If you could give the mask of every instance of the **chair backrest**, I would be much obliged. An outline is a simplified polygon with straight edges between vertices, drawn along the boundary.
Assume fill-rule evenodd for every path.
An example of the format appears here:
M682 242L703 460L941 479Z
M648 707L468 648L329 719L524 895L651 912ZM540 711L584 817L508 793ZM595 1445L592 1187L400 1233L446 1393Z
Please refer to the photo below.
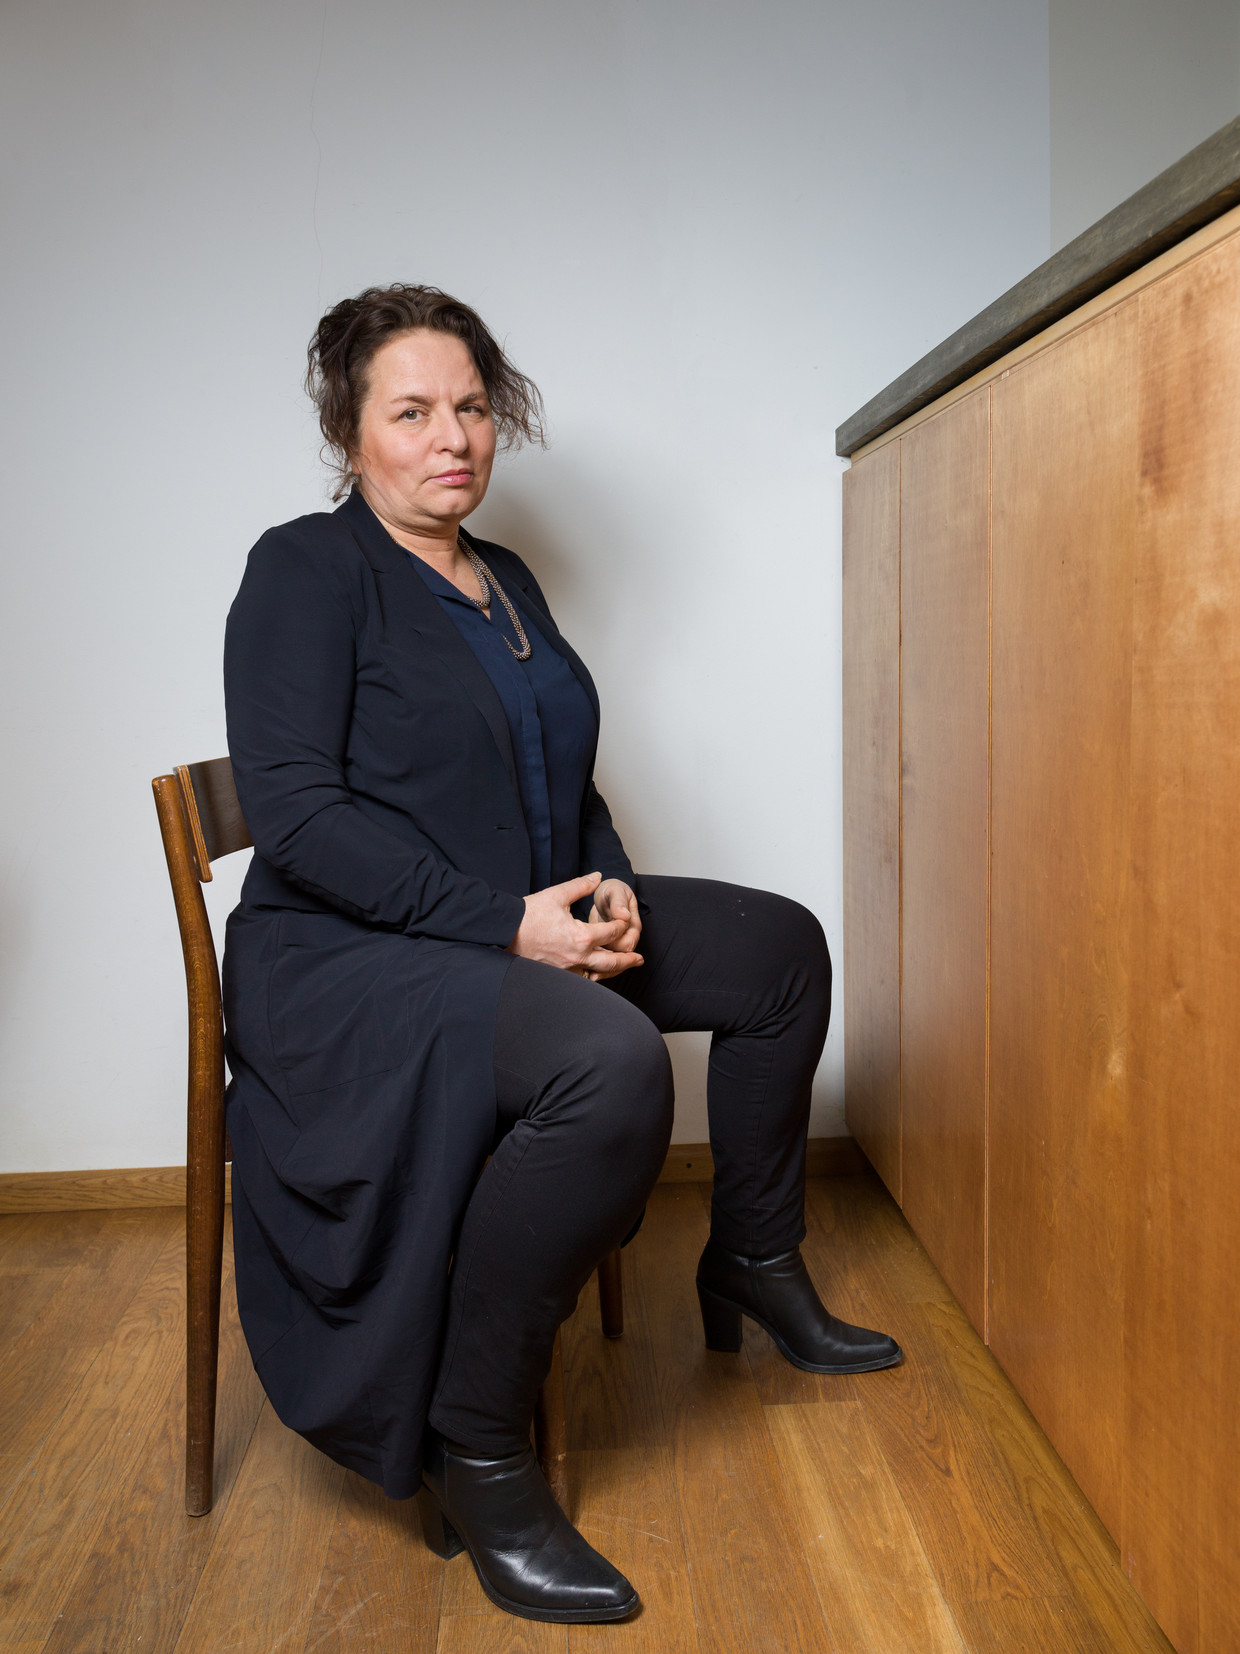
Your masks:
M252 844L238 801L228 757L177 767L174 773L154 778L152 784L176 910L185 967L188 1000L187 1237L187 1438L186 1506L191 1515L201 1515L211 1508L213 1493L213 1455L221 1257L225 1188L224 1065L222 999L217 957L201 885L212 879L211 861Z
M189 1099L191 1143L195 1134L195 1120L205 1110L214 1117L223 1088L222 1002L216 953L201 886L212 879L211 861L252 844L237 797L228 757L177 767L174 773L154 778L152 784L177 915L185 966L189 1007Z
M241 811L229 757L224 757L176 767L176 775L189 827L197 874L203 883L212 880L210 863L253 844Z

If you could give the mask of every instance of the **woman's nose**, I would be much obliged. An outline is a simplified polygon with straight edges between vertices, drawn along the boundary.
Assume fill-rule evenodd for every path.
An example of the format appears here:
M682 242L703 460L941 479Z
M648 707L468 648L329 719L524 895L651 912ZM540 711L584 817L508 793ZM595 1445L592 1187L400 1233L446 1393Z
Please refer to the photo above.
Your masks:
M468 438L463 425L459 418L454 413L442 417L437 434L437 446L446 451L457 453L465 451L468 446Z

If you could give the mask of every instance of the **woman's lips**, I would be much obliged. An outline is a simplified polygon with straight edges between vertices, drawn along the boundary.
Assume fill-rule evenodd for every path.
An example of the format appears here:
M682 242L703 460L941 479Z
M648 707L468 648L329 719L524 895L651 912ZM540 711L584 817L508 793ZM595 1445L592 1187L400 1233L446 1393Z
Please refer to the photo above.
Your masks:
M472 482L473 474L470 470L455 470L435 475L432 479L446 485L453 486L459 486Z

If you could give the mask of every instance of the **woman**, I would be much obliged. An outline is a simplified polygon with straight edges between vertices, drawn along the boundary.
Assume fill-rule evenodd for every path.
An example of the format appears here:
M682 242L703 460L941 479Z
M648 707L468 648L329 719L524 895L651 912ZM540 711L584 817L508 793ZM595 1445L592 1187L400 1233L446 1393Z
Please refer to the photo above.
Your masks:
M738 1351L742 1313L764 1325L788 1360L817 1373L870 1371L901 1359L891 1339L837 1322L821 1305L800 1259L809 1096L829 1017L830 961L818 921L787 899L714 882L635 875L592 779L599 709L590 675L556 628L536 580L517 556L461 529L486 492L498 439L538 438L538 391L511 366L474 311L434 289L396 285L340 303L325 315L311 344L308 383L347 495L339 509L272 529L254 548L228 622L225 667L230 754L256 853L228 931L225 968L238 1298L255 1365L279 1416L328 1454L402 1498L419 1490L427 1540L444 1556L466 1546L487 1595L513 1613L554 1622L621 1619L639 1605L633 1586L583 1540L556 1505L529 1449L531 1410L560 1326L595 1266L635 1227L668 1148L673 1093L662 1030L713 1029L708 1100L716 1171L710 1236L697 1276L708 1348Z

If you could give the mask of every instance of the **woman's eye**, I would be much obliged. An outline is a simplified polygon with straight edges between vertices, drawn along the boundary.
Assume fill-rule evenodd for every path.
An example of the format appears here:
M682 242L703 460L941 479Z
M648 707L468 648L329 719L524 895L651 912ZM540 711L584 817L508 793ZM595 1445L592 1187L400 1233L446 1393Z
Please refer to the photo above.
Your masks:
M401 418L410 422L413 422L423 417L422 410L414 408L410 408L403 411Z

